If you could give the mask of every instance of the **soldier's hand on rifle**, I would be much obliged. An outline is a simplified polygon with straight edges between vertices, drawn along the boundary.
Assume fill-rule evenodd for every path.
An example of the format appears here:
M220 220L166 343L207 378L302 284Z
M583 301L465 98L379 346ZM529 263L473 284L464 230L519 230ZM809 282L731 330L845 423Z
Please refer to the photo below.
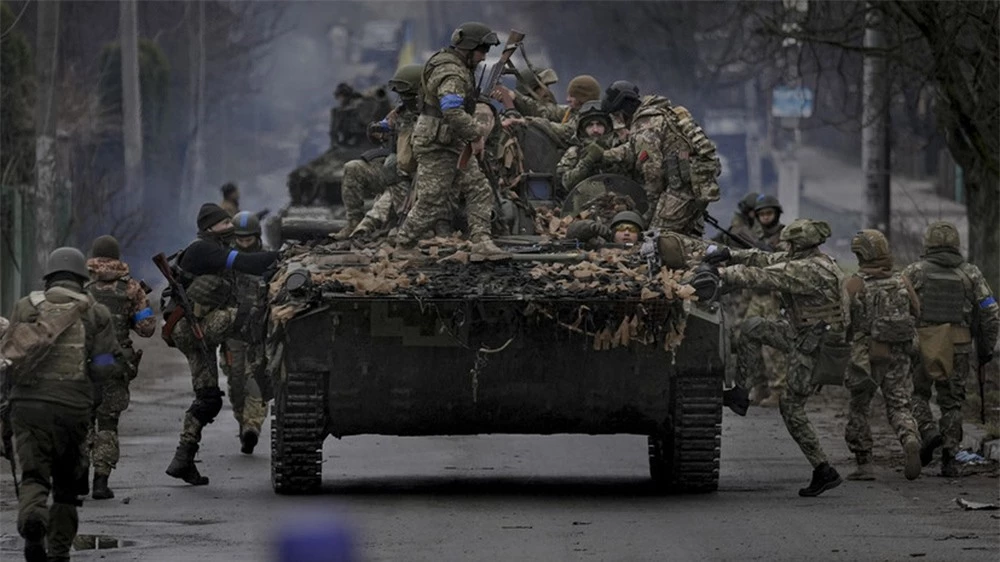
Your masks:
M706 253L703 259L703 263L717 266L728 262L732 258L731 250L725 246L717 246L713 244L707 248Z
M513 91L499 84L491 93L490 96L503 104L506 109L513 109L515 96Z

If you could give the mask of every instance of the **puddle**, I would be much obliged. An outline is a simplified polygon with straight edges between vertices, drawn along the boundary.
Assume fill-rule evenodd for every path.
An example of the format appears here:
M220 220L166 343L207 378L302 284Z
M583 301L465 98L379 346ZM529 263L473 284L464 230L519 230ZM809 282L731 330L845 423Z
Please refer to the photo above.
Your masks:
M87 550L102 550L124 548L137 545L137 541L120 539L106 535L80 534L75 537L73 545L73 549L78 551Z

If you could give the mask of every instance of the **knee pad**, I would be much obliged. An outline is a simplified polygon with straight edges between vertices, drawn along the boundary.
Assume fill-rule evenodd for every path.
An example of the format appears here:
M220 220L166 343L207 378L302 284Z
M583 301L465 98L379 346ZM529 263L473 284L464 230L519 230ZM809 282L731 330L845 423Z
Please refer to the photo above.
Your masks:
M217 387L208 387L196 391L196 397L188 411L197 420L203 425L210 424L221 410L223 405L223 398L225 394Z
M119 420L117 416L113 416L102 414L98 414L96 419L97 431L110 431L117 432Z

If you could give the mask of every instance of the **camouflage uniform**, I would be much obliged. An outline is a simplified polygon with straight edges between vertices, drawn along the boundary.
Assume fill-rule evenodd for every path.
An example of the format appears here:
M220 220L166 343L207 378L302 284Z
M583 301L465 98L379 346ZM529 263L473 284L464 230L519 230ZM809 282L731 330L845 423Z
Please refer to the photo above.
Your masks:
M266 365L263 345L249 345L240 339L229 338L222 349L223 360L222 369L227 378L229 398L234 417L238 423L240 437L248 430L259 435L264 421L267 415L267 409L258 380ZM237 273L235 277L235 287L239 300L253 306L262 306L258 284L261 279L257 276Z
M130 330L145 338L152 336L155 330L156 318L150 306L145 292L138 282L130 277L128 264L110 257L96 257L88 260L87 266L92 278L86 289L94 299L108 307L113 317L116 336L124 352L123 362L126 376L106 381L103 390L103 398L97 409L95 420L88 440L91 446L90 457L95 472L95 482L100 476L106 478L116 466L120 456L118 433L118 425L121 414L129 405L129 382L138 375L133 345L129 334ZM95 483L95 496L99 486Z
M577 128L573 141L573 145L569 147L558 163L556 171L566 189L570 190L582 180L597 174L614 174L632 176L632 164L623 160L604 159L605 151L621 144L613 130L613 124L609 116L599 110L599 102L589 102L583 107L584 117L577 120ZM588 137L585 131L586 125L595 119L601 120L605 127L605 134L596 139Z
M900 275L892 273L892 263L887 240L880 232L873 230L860 231L852 242L852 249L858 257L860 269L843 285L849 309L848 341L852 344L851 360L844 382L851 395L845 438L850 450L856 455L859 471L849 477L867 480L870 474L865 466L871 462L873 442L868 417L871 402L878 390L882 391L889 421L907 455L906 478L916 479L920 471L919 452L920 444L910 404L913 387L910 375L910 352L916 334L915 317L919 315L919 305L911 287Z
M376 198L371 209L367 213L356 231L368 231L388 225L391 219L400 215L410 190L412 178L416 171L416 163L414 159L412 147L412 133L418 116L417 105L416 101L412 105L403 104L397 108L394 122L383 120L386 132L394 132L396 141L395 151L384 159L383 167L379 172L385 188Z
M928 463L935 447L944 445L942 473L948 476L957 475L951 460L962 440L962 408L966 395L965 383L971 369L973 339L980 358L987 358L996 345L1000 321L997 302L980 270L976 266L965 261L960 252L958 231L949 223L937 222L930 225L925 234L924 257L904 269L903 274L911 283L920 301L921 314L919 324L921 331L950 323L950 344L953 348L952 371L936 370L918 361L913 374L914 388L913 409L924 443L931 448L921 454ZM941 410L940 422L936 424L929 405L933 387L937 389L937 402Z
M547 99L538 99L520 92L515 92L514 105L515 109L524 116L540 118L555 123L564 123L568 122L571 112L569 106L557 104L555 101Z
M768 385L771 395L779 395L785 385L788 367L788 355L769 346L764 346L763 353L767 376L764 380L754 381L755 383ZM760 317L767 319L772 319L780 317L781 309L781 302L778 293L763 291L750 291L749 301L746 309L745 318ZM758 222L754 225L752 230L755 235L752 239L778 250L785 250L785 245L780 240L780 235L785 226L779 222L772 226L764 229Z
M404 248L415 246L418 238L431 228L439 219L448 219L449 201L464 198L466 215L468 220L470 239L476 242L489 239L491 230L491 212L495 203L488 181L475 158L470 158L465 168L457 168L458 158L465 146L486 134L472 116L475 100L475 82L473 73L458 49L446 48L433 55L424 67L423 82L423 108L413 131L413 150L418 166L417 175L414 181L416 200L400 228L397 237L397 244Z
M761 350L763 344L789 354L790 360L787 384L780 397L780 412L788 430L814 468L829 467L826 456L805 412L805 403L813 391L812 379L821 343L808 337L818 323L825 323L830 327L825 337L832 342L843 341L844 321L841 293L842 272L833 259L821 252L818 247L830 234L829 226L822 222L799 220L783 232L783 239L794 240L792 252L765 253L751 250L733 252L734 265L721 269L720 275L723 285L779 292L787 304L789 317L768 319L757 317L744 321L742 338L737 342L739 384L745 388L748 380L763 376L764 365Z
M701 235L704 231L703 213L709 203L719 200L720 196L717 178L721 170L715 147L685 108L673 105L665 98L658 96L645 96L632 119L627 153L634 158L637 172L646 190L649 207L646 218L652 228L659 228L691 235Z
M361 158L349 161L344 167L344 174L341 186L341 192L350 226L348 232L354 228L365 216L364 199L377 197L385 191L387 183L387 178L384 172L385 162L387 155L386 151L379 149L374 149L365 153Z

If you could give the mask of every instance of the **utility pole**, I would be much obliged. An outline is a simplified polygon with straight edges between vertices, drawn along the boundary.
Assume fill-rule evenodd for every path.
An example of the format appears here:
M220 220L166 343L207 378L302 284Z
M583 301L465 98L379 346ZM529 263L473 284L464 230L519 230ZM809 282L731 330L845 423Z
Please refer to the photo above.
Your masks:
M60 180L56 161L57 119L58 112L56 107L55 84L58 66L58 36L60 3L56 1L37 2L37 27L35 64L38 87L35 109L36 142L35 147L35 193L24 203L30 207L29 216L34 216L34 260L28 269L29 273L27 280L30 286L38 287L50 252L56 248L58 227L57 220L59 199L58 194Z
M869 1L866 5L866 28L864 38L863 87L862 136L862 166L865 176L866 207L863 224L865 228L877 229L889 237L891 228L890 213L891 203L889 137L889 95L885 56L877 50L884 49L883 14L877 2Z
M145 201L142 158L143 154L141 93L139 73L137 29L137 10L135 0L120 0L120 27L122 98L123 119L122 123L124 147L126 207L131 211L144 208Z

